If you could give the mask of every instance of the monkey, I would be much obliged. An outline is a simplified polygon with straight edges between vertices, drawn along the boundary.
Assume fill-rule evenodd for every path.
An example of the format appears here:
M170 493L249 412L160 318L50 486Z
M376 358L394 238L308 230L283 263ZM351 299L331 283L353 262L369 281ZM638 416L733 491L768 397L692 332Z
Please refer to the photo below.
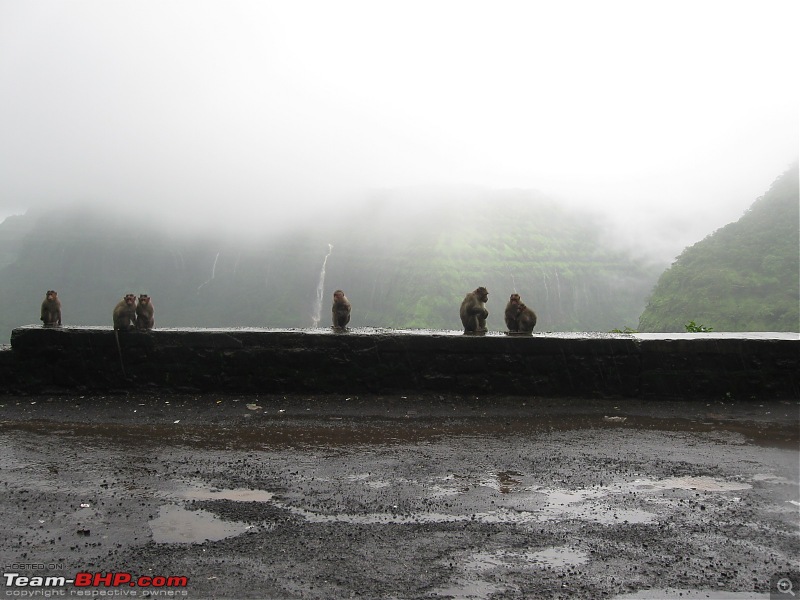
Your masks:
M537 320L537 315L533 310L527 307L524 303L520 302L517 307L517 313L518 333L530 335L535 327Z
M112 314L114 331L116 343L119 355L121 370L124 377L127 377L124 366L122 351L119 338L119 331L128 331L137 326L137 317L136 296L128 292L123 298L115 307Z
M135 311L136 315L136 330L149 330L154 328L154 307L148 294L140 294L138 300L138 304Z
M519 330L517 306L521 303L521 296L515 293L510 295L510 299L506 306L504 316L507 327L509 332L516 332Z
M464 329L464 333L468 335L484 334L488 331L486 327L486 319L489 313L484 304L488 301L488 290L481 286L466 295L460 307L460 316Z
M336 330L345 330L351 316L351 305L342 290L337 290L333 293L332 316L333 328Z
M125 295L123 299L116 305L113 311L113 321L114 329L126 331L134 328L136 324L136 296L130 293Z
M41 314L40 319L43 323L43 327L52 327L61 326L62 324L61 302L58 298L57 292L53 290L47 290L45 298L41 305Z

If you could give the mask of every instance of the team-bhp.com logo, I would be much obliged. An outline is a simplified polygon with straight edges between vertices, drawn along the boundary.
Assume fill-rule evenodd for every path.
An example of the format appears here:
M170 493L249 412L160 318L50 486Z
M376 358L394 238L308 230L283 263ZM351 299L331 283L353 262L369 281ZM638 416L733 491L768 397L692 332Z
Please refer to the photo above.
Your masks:
M164 588L186 588L188 584L188 577L182 576L144 576L134 577L131 573L125 572L94 573L88 572L79 572L72 579L64 576L29 576L13 572L3 574L8 596L8 588L63 588L71 585L77 588L145 588L149 590Z

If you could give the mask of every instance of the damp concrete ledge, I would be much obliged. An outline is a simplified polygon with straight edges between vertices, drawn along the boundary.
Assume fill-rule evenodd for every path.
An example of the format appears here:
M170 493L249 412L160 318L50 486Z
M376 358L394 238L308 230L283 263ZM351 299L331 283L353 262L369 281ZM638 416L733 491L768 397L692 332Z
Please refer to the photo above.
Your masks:
M380 393L420 391L560 397L609 397L747 399L800 399L800 336L796 333L607 334L603 333L536 333L531 336L508 336L498 332L479 337L467 336L455 331L358 329L339 334L326 329L158 329L147 332L120 332L118 336L108 327L74 327L46 328L30 325L13 330L10 346L0 347L0 393L19 393L109 391L152 389L170 391L217 391L223 393Z

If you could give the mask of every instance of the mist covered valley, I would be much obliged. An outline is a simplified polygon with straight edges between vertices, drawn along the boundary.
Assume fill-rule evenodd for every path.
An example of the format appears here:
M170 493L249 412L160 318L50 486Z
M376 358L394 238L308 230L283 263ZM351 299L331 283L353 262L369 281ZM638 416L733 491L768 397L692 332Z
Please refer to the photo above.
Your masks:
M458 306L466 293L483 285L490 289L488 329L504 330L503 309L510 293L518 293L539 314L538 331L602 331L636 325L647 296L667 264L643 258L610 242L602 215L568 208L532 191L438 190L410 195L404 190L376 192L344 211L331 211L329 216L312 212L295 221L264 223L262 234L199 228L146 220L129 213L79 205L52 211L34 211L7 219L0 226L0 302L4 335L19 325L38 322L38 305L47 289L56 289L62 302L65 325L110 325L112 307L126 293L148 293L156 306L156 327L309 327L330 325L330 297L336 288L344 289L353 306L352 327L459 329Z
M800 205L797 162L776 179L737 220L709 233L686 247L674 261L659 258L654 249L665 246L664 232L654 227L637 232L641 241L649 235L653 244L634 244L604 213L559 202L536 191L454 187L386 189L318 207L287 207L238 228L229 220L200 222L172 218L148 219L133 211L86 203L47 209L33 209L0 223L0 326L7 337L16 326L38 322L38 306L48 288L59 292L65 325L110 325L113 306L127 293L150 295L156 308L156 327L243 327L300 328L329 327L332 291L343 289L354 307L350 327L461 329L458 307L465 294L482 285L490 289L488 330L505 331L503 311L510 294L517 293L538 315L537 331L683 331L686 324L697 319L719 331L798 331L800 288Z

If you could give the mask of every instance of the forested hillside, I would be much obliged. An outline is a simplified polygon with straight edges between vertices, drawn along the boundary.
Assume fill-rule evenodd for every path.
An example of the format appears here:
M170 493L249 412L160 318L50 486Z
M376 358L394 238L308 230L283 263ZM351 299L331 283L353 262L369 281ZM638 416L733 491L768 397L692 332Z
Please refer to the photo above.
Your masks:
M156 326L221 326L312 327L317 289L324 257L333 246L327 262L320 326L329 326L330 298L334 289L343 288L354 306L351 326L460 329L458 309L464 294L483 284L490 290L488 326L494 330L504 330L503 309L510 293L517 291L539 314L538 330L607 330L634 324L663 265L650 265L601 244L597 217L566 211L533 193L512 191L468 198L437 198L437 202L406 203L401 193L377 196L337 219L311 218L304 225L283 228L255 239L212 233L197 234L179 227L166 228L121 216L76 209L55 215L28 214L0 224L0 240L19 240L1 247L6 265L0 269L0 304L3 335L7 337L14 326L38 322L38 307L47 289L56 289L63 303L64 325L110 325L113 305L127 292L151 294L156 311Z
M798 168L796 164L773 183L767 194L755 201L751 207L737 222L727 225L698 243L686 249L660 278L639 323L640 331L683 331L688 320L721 331L800 331L799 305L800 301L800 201L798 197Z

